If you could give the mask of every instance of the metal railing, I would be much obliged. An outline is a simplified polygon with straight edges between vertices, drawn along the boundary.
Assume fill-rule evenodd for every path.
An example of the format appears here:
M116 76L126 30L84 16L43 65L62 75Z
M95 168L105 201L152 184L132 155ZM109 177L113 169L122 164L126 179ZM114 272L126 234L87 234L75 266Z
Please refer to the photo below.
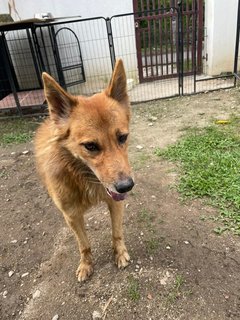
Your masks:
M180 95L191 94L232 87L236 85L235 75L237 75L237 58L238 52L236 47L234 73L212 77L207 76L202 73L202 46L204 42L202 18L203 18L202 1L193 0L191 8L185 8L181 1L174 0L174 7L147 10L114 16L110 18L98 17L87 19L76 19L39 23L34 23L0 26L0 56L4 63L0 67L0 114L20 114L46 112L46 102L44 97L41 79L41 72L45 71L52 75L66 90L75 95L91 95L104 89L108 84L116 58L122 58L124 62L128 81L129 96L132 102L136 103ZM239 41L239 32L237 36Z

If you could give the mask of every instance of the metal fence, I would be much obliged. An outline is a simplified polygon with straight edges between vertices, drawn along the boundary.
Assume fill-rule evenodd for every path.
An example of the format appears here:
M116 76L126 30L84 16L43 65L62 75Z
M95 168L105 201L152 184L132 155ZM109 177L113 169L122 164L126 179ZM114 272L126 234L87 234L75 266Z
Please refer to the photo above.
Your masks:
M146 10L127 14L117 15L110 18L99 17L88 19L73 19L66 21L40 22L27 22L0 26L0 59L5 62L0 65L0 111L2 115L46 112L46 102L44 97L41 76L42 71L48 72L69 92L76 95L90 95L101 91L107 86L116 58L122 58L126 69L129 96L132 102L136 103L180 95L197 93L224 88L229 88L235 86L235 78L234 73L210 77L204 74L201 61L204 39L202 0L193 0L191 6L175 1L175 6L165 8Z
M240 74L239 70L240 62L239 49L240 31L240 0L238 2L238 11L237 20L236 37L235 53L234 62L234 67L235 85L236 85L237 80L240 80Z

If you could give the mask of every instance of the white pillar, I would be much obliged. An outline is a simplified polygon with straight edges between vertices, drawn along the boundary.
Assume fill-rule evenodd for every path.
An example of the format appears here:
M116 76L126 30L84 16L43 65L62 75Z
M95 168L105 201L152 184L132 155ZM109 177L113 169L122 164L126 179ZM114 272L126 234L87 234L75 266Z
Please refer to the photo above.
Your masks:
M238 4L238 0L205 0L205 25L206 29L205 48L205 54L204 54L207 59L206 64L204 70L209 75L218 75L225 72L232 72L234 63L235 42L236 38L237 16Z

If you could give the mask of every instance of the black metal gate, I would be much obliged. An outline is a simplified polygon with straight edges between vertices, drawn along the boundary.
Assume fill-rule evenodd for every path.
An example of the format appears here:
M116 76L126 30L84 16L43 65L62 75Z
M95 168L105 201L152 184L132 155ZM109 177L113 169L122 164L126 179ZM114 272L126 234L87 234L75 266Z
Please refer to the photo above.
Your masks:
M35 44L37 48L38 60L40 63L42 71L46 71L56 76L61 86L67 90L70 87L82 83L86 81L79 39L75 32L68 26L58 28L51 24L46 27L41 26L33 31L34 32ZM56 69L55 73L53 69Z
M183 71L185 75L194 73L194 68L195 52L197 56L196 61L196 66L197 72L202 72L202 52L203 30L203 0L188 0L183 2L175 0L164 0L160 1L152 0L133 0L135 16L136 39L138 63L139 75L140 82L143 82L179 76L178 75L180 71L178 61L180 52L179 41L181 41L179 33L182 33L183 57Z

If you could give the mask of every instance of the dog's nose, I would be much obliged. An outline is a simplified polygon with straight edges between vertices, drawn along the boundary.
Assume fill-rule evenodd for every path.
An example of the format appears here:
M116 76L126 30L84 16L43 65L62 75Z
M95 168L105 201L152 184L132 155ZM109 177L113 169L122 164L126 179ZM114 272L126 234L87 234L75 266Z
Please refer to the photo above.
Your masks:
M129 191L133 188L134 184L134 182L132 178L130 177L126 178L128 179L120 180L116 183L115 182L115 187L116 191L120 193L124 193Z

